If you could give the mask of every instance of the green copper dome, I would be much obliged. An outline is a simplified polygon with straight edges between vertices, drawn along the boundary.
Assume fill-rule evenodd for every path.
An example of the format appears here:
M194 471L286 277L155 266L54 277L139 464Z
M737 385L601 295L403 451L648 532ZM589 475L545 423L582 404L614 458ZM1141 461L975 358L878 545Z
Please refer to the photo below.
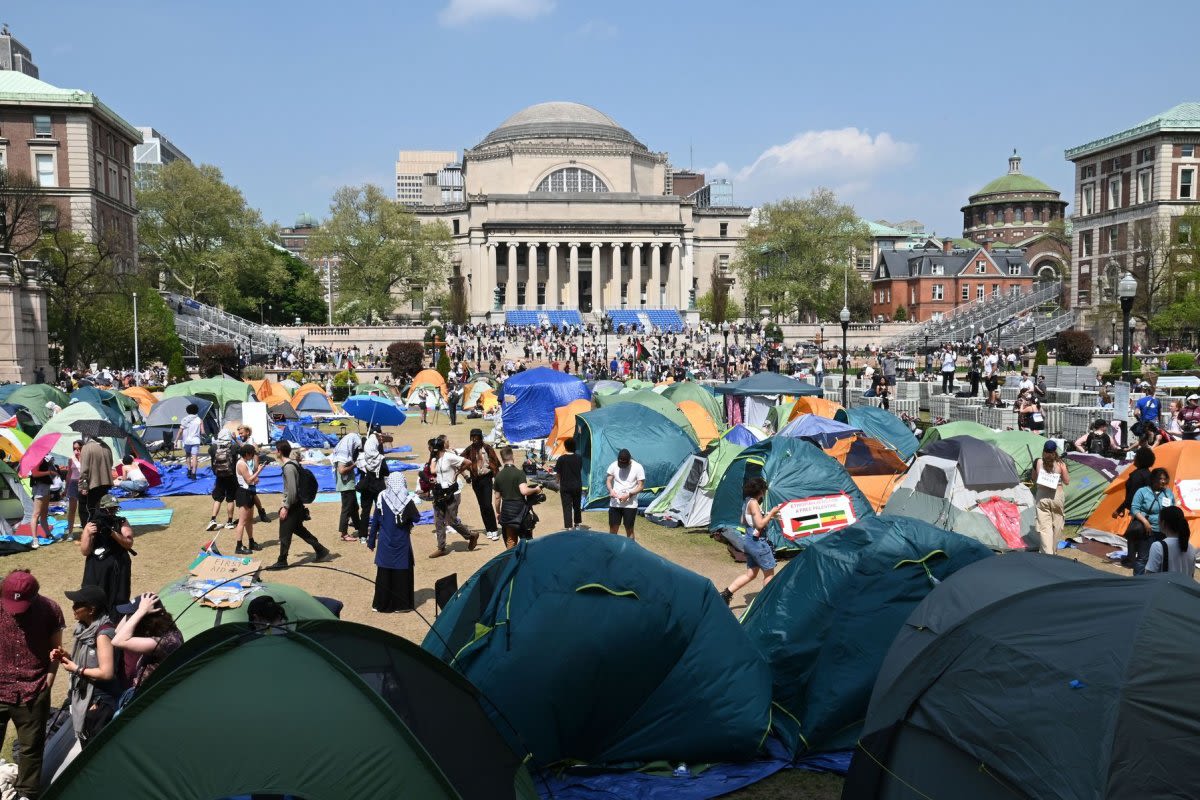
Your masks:
M1035 192L1056 192L1053 188L1042 181L1029 175L1019 174L1007 174L988 183L975 194L979 195L998 193Z

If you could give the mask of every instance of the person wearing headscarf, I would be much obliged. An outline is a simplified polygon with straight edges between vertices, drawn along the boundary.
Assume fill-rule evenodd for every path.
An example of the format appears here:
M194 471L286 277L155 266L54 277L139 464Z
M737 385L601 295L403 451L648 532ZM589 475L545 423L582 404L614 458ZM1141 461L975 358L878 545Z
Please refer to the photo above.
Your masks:
M374 552L377 571L372 610L383 613L402 611L406 612L414 609L414 559L411 542L411 529L421 517L410 495L402 473L392 473L387 477L384 491L379 495L377 507L371 521L367 547Z

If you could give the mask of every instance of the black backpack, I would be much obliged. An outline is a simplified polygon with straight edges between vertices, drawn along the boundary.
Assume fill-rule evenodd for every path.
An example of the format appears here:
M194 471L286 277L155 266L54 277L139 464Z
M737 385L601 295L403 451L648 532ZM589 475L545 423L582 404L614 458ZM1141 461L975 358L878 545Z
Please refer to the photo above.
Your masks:
M314 502L319 492L319 485L316 476L311 470L295 461L287 462L297 468L297 498L299 502L306 505Z

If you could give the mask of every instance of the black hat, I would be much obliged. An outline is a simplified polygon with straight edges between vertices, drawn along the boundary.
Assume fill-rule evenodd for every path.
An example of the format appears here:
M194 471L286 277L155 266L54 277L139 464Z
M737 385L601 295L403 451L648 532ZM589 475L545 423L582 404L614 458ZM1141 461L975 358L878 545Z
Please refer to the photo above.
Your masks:
M285 601L279 601L268 595L261 595L251 600L247 608L247 614L252 622L257 621L266 622L287 621L286 613L282 607Z
M481 438L483 437L482 429L477 428L472 428L469 432L469 438L473 438L477 436Z
M65 592L65 596L74 604L81 604L103 610L108 607L108 600L106 595L100 587L91 585L86 585L77 590Z

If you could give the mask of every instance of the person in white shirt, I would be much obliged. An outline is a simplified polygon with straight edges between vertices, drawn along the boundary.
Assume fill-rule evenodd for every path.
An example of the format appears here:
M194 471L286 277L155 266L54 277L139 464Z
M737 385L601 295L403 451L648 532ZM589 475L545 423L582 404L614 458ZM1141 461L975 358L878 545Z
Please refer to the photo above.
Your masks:
M1026 371L1022 371L1022 376L1018 387L1020 393L1029 392L1033 392L1035 388L1035 385L1033 380Z
M609 520L609 532L616 535L622 523L629 538L635 538L634 527L638 509L638 497L644 486L645 474L643 466L632 459L629 449L620 449L616 461L609 466L606 473L606 484L610 497Z
M186 414L180 424L179 431L179 437L185 453L189 479L195 480L197 475L199 459L199 452L202 441L203 425L202 421L197 415L199 410L197 404L189 404L186 408Z
M948 345L945 349L942 356L942 394L953 394L957 357L952 348Z
M459 518L458 511L461 500L461 493L458 479L460 474L469 468L468 461L449 448L447 437L443 435L429 440L430 454L429 466L434 477L433 500L435 533L437 548L429 558L438 558L448 554L446 543L446 526L450 526L468 542L467 550L475 550L480 534L472 532Z

